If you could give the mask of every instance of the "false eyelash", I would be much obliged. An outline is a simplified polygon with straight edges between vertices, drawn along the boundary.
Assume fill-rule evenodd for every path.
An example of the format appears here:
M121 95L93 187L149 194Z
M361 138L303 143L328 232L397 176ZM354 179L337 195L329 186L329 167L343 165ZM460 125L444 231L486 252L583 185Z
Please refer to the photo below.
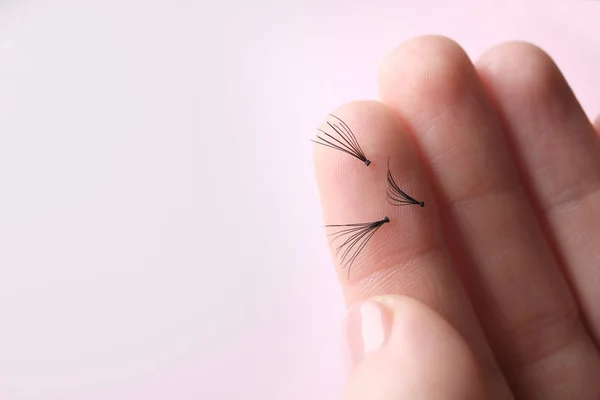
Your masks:
M420 205L422 208L426 204L417 200L410 196L400 189L394 180L390 170L390 161L388 157L388 169L387 173L388 189L388 199L389 203L395 206L414 205Z
M330 128L334 130L341 139L341 140L320 129L317 130L328 138L318 135L316 136L321 141L312 140L312 142L344 152L364 162L368 167L371 163L371 161L367 159L354 134L347 124L339 118L332 114L328 114L340 122L339 124L335 123L333 124L328 121L327 122Z
M327 228L346 228L328 235L333 238L331 239L332 244L338 238L346 236L346 240L336 248L336 257L342 251L341 262L342 268L348 267L348 278L349 278L352 265L355 260L378 229L384 224L390 222L389 218L387 216L383 219L375 222L341 225L326 225Z

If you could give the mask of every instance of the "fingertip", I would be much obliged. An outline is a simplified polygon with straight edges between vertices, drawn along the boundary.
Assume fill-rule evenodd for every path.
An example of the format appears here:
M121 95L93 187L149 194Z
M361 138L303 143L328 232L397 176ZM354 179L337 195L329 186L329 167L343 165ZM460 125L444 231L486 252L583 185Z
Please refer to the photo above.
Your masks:
M528 42L514 41L498 45L490 49L479 58L476 63L478 73L485 85L492 89L491 92L497 96L503 97L517 96L522 99L517 107L521 107L557 98L565 98L570 100L574 98L570 88L563 75L553 59L541 48ZM499 102L503 99L495 99Z
M404 102L398 100L417 96L423 97L433 96L453 102L466 93L473 75L474 67L469 57L459 44L448 38L441 36L430 35L418 37L402 44L390 53L382 64L379 71L379 88L382 101L394 107Z
M352 265L350 274L341 258L336 252L337 247L343 240L333 243L332 255L337 265L343 288L398 264L397 254L405 254L407 258L440 245L441 240L435 219L410 207L392 207L388 202L388 191L387 172L390 164L397 183L404 190L420 200L431 197L430 188L420 161L419 155L410 135L394 111L382 103L374 101L361 101L346 104L334 110L331 114L343 121L354 134L370 165L344 152L323 146L315 146L315 164L317 181L326 224L346 224L369 223L380 221L387 215L392 223L383 227L370 239ZM373 279L372 284L376 286L379 280Z
M332 224L346 224L382 220L385 210L381 203L372 200L371 194L382 190L376 175L381 167L381 154L389 145L389 136L396 136L397 127L384 105L375 101L355 101L339 106L326 116L321 128L339 139L339 135L332 131L327 123L336 118L343 122L354 136L367 161L360 160L346 152L319 145L315 145L314 156L315 170L325 221ZM396 137L392 139L396 141L402 138Z
M362 325L347 326L347 330L352 336L352 329L366 333L368 345L363 347L371 350L352 371L345 392L345 400L359 400L374 399L389 400L419 395L419 399L437 398L442 394L446 400L479 399L484 397L484 386L475 358L464 340L448 323L432 310L421 303L404 296L378 296L356 306L354 310L364 307ZM388 332L384 332L386 324Z

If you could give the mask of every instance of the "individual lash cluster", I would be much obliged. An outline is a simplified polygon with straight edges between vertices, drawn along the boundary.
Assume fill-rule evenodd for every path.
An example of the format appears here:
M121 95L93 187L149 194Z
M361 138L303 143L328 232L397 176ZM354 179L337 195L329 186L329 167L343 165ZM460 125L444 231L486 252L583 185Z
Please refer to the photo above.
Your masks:
M332 123L328 121L326 123L333 131L331 134L319 128L320 135L316 135L318 140L313 140L313 142L318 144L338 150L350 155L358 159L363 162L368 166L372 163L367 159L354 134L347 124L339 118L331 114L329 115L336 120Z
M363 223L340 225L326 225L327 228L344 228L334 233L330 234L332 241L344 237L345 241L336 248L336 255L339 255L342 251L341 261L340 261L343 266L348 266L348 277L349 277L352 264L359 254L379 228L386 223L391 222L387 216L385 218L379 221Z
M326 225L325 228L333 228L337 230L329 234L333 242L337 240L344 240L336 249L336 255L340 257L340 263L343 268L347 268L349 277L352 264L378 230L385 224L391 221L386 215L384 218L378 221L361 223ZM327 132L318 128L319 133L313 142L317 144L343 152L361 161L368 167L371 163L360 146L353 132L347 124L339 118L331 114L329 115L334 118L333 122L326 122L331 131ZM390 169L390 158L388 158L387 177L388 188L387 195L388 202L394 206L418 205L424 207L425 203L417 200L401 190L395 181Z
M419 205L420 207L424 207L425 203L421 201L421 202L413 198L400 189L396 183L391 173L390 168L389 157L388 160L387 180L388 184L388 200L391 204L395 206L414 205Z

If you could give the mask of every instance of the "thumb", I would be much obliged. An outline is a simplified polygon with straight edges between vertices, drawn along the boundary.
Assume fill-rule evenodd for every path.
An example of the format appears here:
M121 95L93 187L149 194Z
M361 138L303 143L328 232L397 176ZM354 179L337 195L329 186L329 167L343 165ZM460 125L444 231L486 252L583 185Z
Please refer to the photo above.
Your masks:
M485 398L484 388L474 357L464 340L446 321L433 311L422 304L407 297L393 296L381 296L355 305L349 311L345 327L345 336L350 373L344 396L344 400L434 400L464 400Z

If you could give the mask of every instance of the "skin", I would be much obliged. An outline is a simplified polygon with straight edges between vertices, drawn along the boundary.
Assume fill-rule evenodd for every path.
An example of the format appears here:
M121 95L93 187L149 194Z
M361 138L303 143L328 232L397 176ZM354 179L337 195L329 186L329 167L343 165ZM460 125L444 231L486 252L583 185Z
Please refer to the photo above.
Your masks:
M600 399L600 177L600 142L597 130L582 109L553 60L539 48L527 43L508 43L492 48L474 63L459 45L443 37L418 37L398 47L385 60L379 73L380 101L353 102L331 112L345 121L353 130L367 157L374 163L368 167L351 156L316 145L315 162L325 221L332 224L377 221L388 215L391 221L377 232L353 264L350 277L331 248L343 293L349 306L371 298L385 305L394 316L394 328L386 345L350 370L345 399L536 399L553 400ZM388 156L396 182L406 193L427 204L424 208L416 206L394 207L386 201Z

